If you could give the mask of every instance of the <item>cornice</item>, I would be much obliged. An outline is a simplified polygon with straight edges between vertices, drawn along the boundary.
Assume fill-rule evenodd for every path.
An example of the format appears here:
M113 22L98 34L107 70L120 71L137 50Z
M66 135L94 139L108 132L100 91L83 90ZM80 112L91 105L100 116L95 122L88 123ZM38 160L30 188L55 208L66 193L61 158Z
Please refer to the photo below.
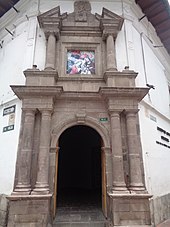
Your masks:
M38 97L46 97L44 96L58 97L61 93L63 91L63 87L59 86L30 86L14 85L9 86L12 88L13 92L17 95L19 99L29 98Z
M135 88L123 87L125 88L119 87L114 88L112 87L102 87L99 89L99 93L105 98L107 98L116 97L118 100L119 96L121 98L126 98L128 99L133 98L138 101L140 101L145 97L149 90L148 88L134 87Z

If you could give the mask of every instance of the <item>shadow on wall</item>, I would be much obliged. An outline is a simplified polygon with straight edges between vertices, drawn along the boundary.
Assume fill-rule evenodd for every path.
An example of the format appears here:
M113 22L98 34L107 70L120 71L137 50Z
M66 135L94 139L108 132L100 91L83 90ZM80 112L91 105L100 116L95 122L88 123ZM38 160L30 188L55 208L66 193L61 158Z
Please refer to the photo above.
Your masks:
M6 227L7 225L7 221L8 207L8 199L7 201L6 195L2 194L1 196L0 194L0 227Z
M169 225L167 225L167 221L166 223L163 223L165 220L170 219L170 194L168 194L163 196L155 198L156 199L151 200L151 207L152 219L154 223L154 226L159 227L168 227L170 226L170 222L168 223ZM162 224L161 225L157 225L160 224L161 222Z

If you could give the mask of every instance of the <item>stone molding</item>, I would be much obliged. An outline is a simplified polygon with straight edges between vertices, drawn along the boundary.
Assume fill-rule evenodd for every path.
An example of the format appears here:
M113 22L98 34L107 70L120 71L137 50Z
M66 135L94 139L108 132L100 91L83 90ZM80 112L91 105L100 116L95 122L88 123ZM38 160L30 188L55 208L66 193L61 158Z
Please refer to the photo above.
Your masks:
M131 99L133 97L136 101L140 102L148 92L149 90L148 88L136 87L131 88L131 87L100 87L99 89L99 93L105 98L118 97L122 98L127 98Z
M52 86L54 87L48 86L32 86L16 85L12 85L11 87L14 92L19 98L20 99L22 99L30 97L30 98L44 96L51 96L58 97L61 93L63 91L63 87L59 86Z
M60 136L67 128L77 125L77 124L80 125L80 123L77 123L77 121L76 117L74 118L64 119L66 120L59 123L58 124L53 126L51 133L51 148L55 148L57 144L58 140ZM93 128L93 129L97 131L103 140L104 144L105 147L110 148L110 145L109 132L105 125L101 124L98 120L92 117L87 116L85 120L86 121L86 125Z

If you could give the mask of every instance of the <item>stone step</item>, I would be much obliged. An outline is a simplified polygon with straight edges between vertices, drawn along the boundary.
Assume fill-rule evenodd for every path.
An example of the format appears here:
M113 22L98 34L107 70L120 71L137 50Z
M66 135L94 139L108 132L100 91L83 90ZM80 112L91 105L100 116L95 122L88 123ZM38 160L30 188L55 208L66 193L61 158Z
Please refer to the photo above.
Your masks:
M111 227L111 225L107 222L60 222L53 224L53 227Z

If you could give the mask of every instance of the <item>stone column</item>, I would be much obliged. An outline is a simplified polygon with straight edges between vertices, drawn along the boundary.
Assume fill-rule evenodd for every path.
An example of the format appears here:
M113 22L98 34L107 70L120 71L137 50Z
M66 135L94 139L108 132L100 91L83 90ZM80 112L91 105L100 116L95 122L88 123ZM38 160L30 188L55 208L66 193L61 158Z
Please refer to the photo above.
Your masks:
M124 172L123 161L122 140L121 132L120 119L120 112L112 111L114 112L110 112L111 124L111 134L112 152L112 159L113 177L113 190L118 191L125 191L127 190L125 182Z
M129 189L134 190L145 190L144 184L143 181L141 165L140 149L139 136L137 132L137 114L138 110L136 111L132 111L126 112L126 117L127 133L127 137L129 156L129 160L130 178L130 185Z
M110 70L116 71L117 69L116 70L116 65L115 50L114 39L112 34L108 34L106 40L107 56L107 71L112 71Z
M19 159L18 178L18 182L14 190L14 193L23 194L30 194L31 189L30 180L31 161L33 145L34 126L35 116L35 110L26 109L22 111L26 112L25 113L24 117L23 130L22 142L20 155Z
M56 52L56 38L54 33L52 32L48 34L47 38L47 42L46 57L45 69L48 69L55 70Z
M38 167L37 178L34 190L33 189L33 194L48 194L49 192L49 184L48 180L49 168L49 157L50 139L51 120L51 110L42 110L41 113L42 114L41 119L40 141L39 153L38 158Z

